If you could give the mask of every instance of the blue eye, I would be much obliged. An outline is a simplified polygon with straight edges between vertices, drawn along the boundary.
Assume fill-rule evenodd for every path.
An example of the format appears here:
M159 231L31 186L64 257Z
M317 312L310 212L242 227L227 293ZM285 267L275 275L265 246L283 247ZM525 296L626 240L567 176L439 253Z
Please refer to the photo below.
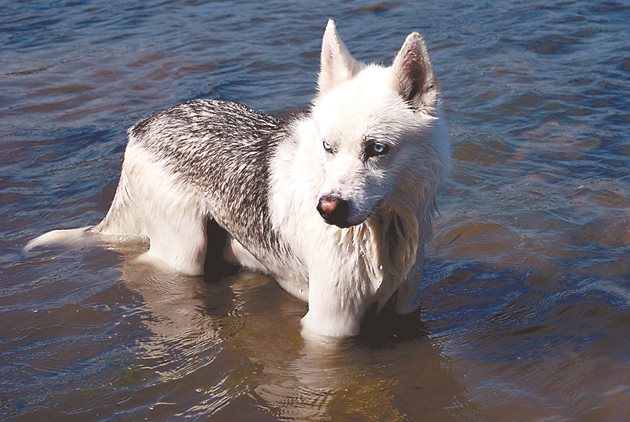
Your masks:
M366 155L368 158L371 157L378 156L386 154L389 150L389 146L385 144L375 142L367 145L366 150Z
M325 141L323 141L323 147L326 152L330 153L334 152L332 150L332 146Z

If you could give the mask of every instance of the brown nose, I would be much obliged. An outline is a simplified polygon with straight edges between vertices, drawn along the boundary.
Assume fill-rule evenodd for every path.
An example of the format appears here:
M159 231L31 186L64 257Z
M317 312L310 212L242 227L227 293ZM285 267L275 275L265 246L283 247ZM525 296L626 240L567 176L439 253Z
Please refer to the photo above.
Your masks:
M337 196L331 195L325 195L320 198L317 206L317 210L325 221L329 224L333 224L339 227L344 228L349 227L350 225L347 220L349 213L349 207L348 202Z

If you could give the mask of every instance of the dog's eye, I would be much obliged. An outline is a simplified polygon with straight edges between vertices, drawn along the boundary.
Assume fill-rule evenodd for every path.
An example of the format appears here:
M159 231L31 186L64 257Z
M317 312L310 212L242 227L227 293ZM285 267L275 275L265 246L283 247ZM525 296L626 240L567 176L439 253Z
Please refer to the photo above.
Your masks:
M323 147L326 152L331 153L333 152L332 147L332 146L325 141L323 141Z
M366 148L366 155L368 158L371 157L383 155L387 153L389 149L388 145L376 142L372 143L370 143Z

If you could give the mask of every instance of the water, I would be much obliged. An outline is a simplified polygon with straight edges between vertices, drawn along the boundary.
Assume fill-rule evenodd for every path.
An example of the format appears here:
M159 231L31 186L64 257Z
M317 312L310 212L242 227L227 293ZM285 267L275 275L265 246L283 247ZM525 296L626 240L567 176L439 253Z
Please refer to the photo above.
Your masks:
M3 3L0 21L0 359L0 419L165 420L183 416L224 420L471 420L619 421L630 419L630 171L630 94L629 3L568 1L550 5L542 1L383 3L345 2L341 5L270 2L63 2ZM410 30L420 30L427 40L442 90L454 151L454 174L440 201L440 215L435 221L435 239L428 249L419 317L389 323L392 328L330 346L304 341L298 323L306 308L267 278L246 272L220 281L167 274L134 262L134 248L119 253L98 249L20 252L27 240L49 229L94 224L104 216L116 187L127 127L143 116L191 98L219 98L238 101L268 112L284 112L307 104L314 91L321 35L328 15L336 18L341 36L359 59L389 62Z

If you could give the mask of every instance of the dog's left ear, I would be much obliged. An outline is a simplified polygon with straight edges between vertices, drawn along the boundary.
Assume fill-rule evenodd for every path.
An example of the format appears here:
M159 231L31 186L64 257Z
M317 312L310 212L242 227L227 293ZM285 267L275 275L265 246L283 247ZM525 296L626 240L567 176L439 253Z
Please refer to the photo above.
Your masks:
M322 41L321 60L321 68L318 80L318 85L319 93L322 94L331 89L338 84L353 77L361 69L361 64L353 58L349 51L344 44L337 33L334 21L331 18L328 22Z
M439 95L439 87L438 82L434 75L426 46L420 34L414 32L408 36L393 62L393 75L399 92L403 99L414 107L414 109L431 114L436 108Z

